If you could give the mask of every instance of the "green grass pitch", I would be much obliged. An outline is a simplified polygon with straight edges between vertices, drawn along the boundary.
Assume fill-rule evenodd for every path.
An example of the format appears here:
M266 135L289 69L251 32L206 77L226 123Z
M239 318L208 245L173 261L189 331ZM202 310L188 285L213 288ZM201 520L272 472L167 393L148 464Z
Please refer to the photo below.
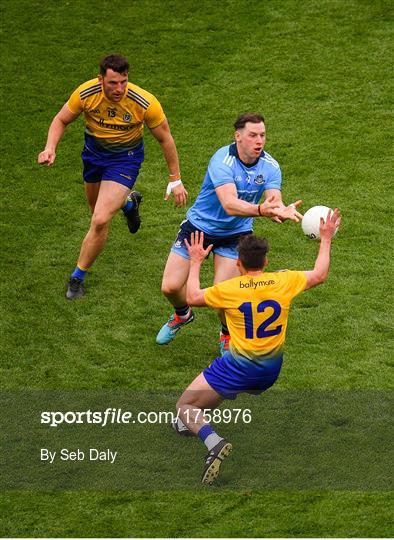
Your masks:
M1 19L2 57L1 203L2 209L2 320L0 382L2 389L181 390L216 355L218 331L214 312L199 310L196 321L169 347L158 348L153 338L171 311L159 290L167 253L185 212L162 200L168 176L159 147L150 135L146 134L146 159L137 185L144 195L141 231L131 238L120 215L113 220L108 245L87 278L87 297L81 302L65 302L64 285L72 269L89 222L81 178L82 120L71 125L59 147L54 168L39 168L35 159L44 146L49 122L77 85L95 76L99 59L110 51L125 54L131 62L130 80L157 95L168 116L180 157L182 174L192 203L198 193L208 160L216 149L231 141L233 121L239 113L251 110L264 114L269 135L266 149L282 164L284 201L304 199L304 210L316 204L341 207L344 223L334 243L331 276L325 285L296 299L290 318L284 366L277 390L361 390L386 391L393 388L390 296L392 279L392 123L392 3L388 0L318 0L211 1L153 0L74 2L11 0L3 2ZM202 461L197 463L188 490L109 492L8 491L0 494L0 530L3 536L97 537L158 536L180 537L391 536L392 491L311 490L272 490L202 489L197 484ZM271 240L270 268L309 269L313 263L317 245L303 237L300 226L258 221L254 229ZM206 264L202 283L210 285L213 270Z

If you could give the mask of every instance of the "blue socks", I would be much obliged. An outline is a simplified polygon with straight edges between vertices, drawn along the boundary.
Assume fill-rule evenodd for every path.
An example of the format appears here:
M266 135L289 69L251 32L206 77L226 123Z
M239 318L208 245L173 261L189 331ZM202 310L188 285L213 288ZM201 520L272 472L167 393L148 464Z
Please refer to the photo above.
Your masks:
M81 280L84 280L86 272L88 271L84 270L83 270L77 266L76 267L74 271L71 275L71 278L77 278Z
M223 440L223 438L218 435L212 428L210 425L205 425L199 430L198 435L201 440L206 446L208 450L209 451L213 449L219 442Z
M204 425L200 430L198 433L198 437L200 438L202 442L205 442L205 440L210 434L214 433L214 432L213 428L209 425Z
M129 200L127 200L125 205L122 208L123 213L126 214L134 207L134 202Z

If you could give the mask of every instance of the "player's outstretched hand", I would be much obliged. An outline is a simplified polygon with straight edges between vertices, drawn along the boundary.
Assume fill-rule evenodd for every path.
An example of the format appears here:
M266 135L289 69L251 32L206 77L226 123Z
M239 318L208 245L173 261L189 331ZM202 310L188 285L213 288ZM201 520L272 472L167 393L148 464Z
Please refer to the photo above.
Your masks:
M196 231L196 232L191 233L190 240L190 245L186 238L185 242L191 262L197 262L202 263L209 254L213 247L212 243L204 250L204 233Z
M46 149L40 153L38 157L38 163L41 164L45 164L45 163L49 166L50 166L54 163L56 156L56 155L55 151L51 150L46 150Z
M169 200L171 193L174 195L174 205L177 207L182 207L186 205L187 201L188 193L183 184L184 183L180 183L179 185L171 189L167 189L164 199L165 201Z
M298 200L293 203L289 204L288 206L284 206L278 209L276 218L279 218L275 221L283 222L287 220L290 220L294 222L298 222L302 220L303 216L299 211L298 213L297 207L302 204L303 200Z
M326 239L331 239L339 227L341 222L341 218L339 209L335 208L332 214L330 209L325 222L323 218L320 218L320 236L321 240Z

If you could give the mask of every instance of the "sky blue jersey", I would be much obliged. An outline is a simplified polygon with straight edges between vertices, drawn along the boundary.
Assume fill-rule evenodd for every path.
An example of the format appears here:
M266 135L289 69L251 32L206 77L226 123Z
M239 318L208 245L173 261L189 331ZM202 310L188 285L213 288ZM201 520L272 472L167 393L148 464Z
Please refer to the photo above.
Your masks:
M188 212L186 217L194 226L208 234L219 236L227 236L252 230L253 222L253 217L230 216L224 210L215 192L215 188L225 184L232 183L236 186L238 198L254 204L258 203L266 189L281 189L281 171L279 165L267 152L263 152L258 160L249 166L240 161L235 143L219 148L211 159L199 194L195 202Z

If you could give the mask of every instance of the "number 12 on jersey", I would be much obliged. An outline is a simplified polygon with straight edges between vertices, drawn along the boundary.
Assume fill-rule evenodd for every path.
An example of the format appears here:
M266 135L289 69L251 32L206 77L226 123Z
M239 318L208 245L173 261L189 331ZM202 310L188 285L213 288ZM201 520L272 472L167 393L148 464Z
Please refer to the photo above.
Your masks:
M282 329L282 325L278 325L275 327L268 330L266 329L277 320L281 313L281 307L279 303L274 300L267 300L260 302L257 306L257 312L260 313L264 312L268 308L272 308L273 312L268 318L259 325L256 331L256 337L254 334L254 326L253 315L252 302L245 302L238 307L238 310L244 315L245 329L245 338L247 339L271 337L279 334Z

